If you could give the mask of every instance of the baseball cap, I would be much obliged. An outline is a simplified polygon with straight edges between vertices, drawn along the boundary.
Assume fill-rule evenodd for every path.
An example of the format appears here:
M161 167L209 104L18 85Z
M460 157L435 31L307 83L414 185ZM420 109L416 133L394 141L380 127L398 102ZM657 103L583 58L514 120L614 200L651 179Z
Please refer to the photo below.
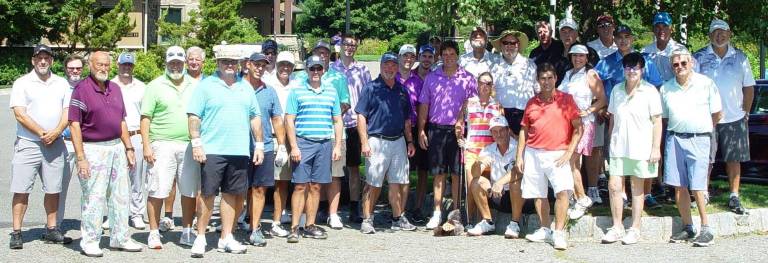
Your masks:
M260 52L254 52L249 56L249 60L254 61L265 61L268 65L269 63L269 62L264 54Z
M515 36L518 39L519 43L519 50L521 51L526 49L528 45L529 41L527 36L526 34L516 30L509 29L504 31L503 31L496 40L492 42L492 44L496 50L501 50L502 46L501 40L505 38L506 36L511 35Z
M632 29L625 25L621 25L617 27L615 32L614 35L618 35L622 33L627 33L625 34L633 35Z
M293 65L295 64L293 54L289 51L282 51L280 52L279 52L276 59L276 63L278 64L282 62L287 62Z
M125 63L131 64L135 64L135 55L132 53L124 52L120 54L117 61L118 65L123 64L127 64Z
M487 32L482 27L478 26L476 26L470 33L469 37L472 38L473 35L478 32L482 33L487 39Z
M575 45L573 45L570 49L569 54L589 54L587 47L583 45L579 44Z
M33 50L33 56L35 56L39 54L41 52L46 52L50 55L53 55L53 53L50 47L44 44L39 44L35 46Z
M319 56L313 55L306 60L306 69L308 70L312 67L318 65L319 65L324 68L325 68L324 62Z
M272 50L276 51L278 50L278 46L275 40L269 39L265 41L264 41L261 46L261 52L263 53L265 52L269 49L274 49Z
M497 116L490 119L489 126L491 129L495 127L509 127L508 123L505 117L501 116Z
M719 19L713 19L709 27L709 33L711 33L718 29L724 30L726 31L730 31L730 28L727 22L724 21Z
M229 45L223 44L225 45L217 45L213 47L214 54L216 59L228 59L239 60L243 58L242 52L240 48L238 46L234 45Z
M425 52L428 52L434 54L435 52L435 48L428 44L424 45L423 45L420 47L419 54L421 54Z
M668 12L659 12L654 15L652 23L653 26L660 23L664 24L668 26L671 25L672 20Z
M610 15L602 15L598 17L596 21L598 23L596 24L607 23L615 24L614 18Z
M403 55L407 53L414 53L412 54L416 55L416 49L413 45L409 44L405 44L401 46L399 50L399 55Z
M313 52L316 49L320 48L324 48L328 50L329 51L331 51L330 44L322 40L319 40L316 44L312 50Z
M396 63L398 62L398 57L392 52L387 52L383 54L380 60L380 64L381 62L382 64L389 61L392 61Z
M182 61L182 62L186 60L185 57L185 50L179 46L170 46L166 51L166 62L170 62L174 60L178 60Z
M561 20L558 26L558 30L560 30L563 28L568 27L573 29L574 30L578 30L578 24L571 18L566 18L562 20Z

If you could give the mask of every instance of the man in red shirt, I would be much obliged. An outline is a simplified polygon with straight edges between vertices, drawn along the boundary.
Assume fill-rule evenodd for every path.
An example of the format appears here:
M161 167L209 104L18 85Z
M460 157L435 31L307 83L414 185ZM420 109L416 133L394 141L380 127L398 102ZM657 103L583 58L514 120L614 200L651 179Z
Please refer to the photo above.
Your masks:
M582 134L582 127L578 108L571 95L556 90L557 74L555 69L550 63L544 63L537 68L537 80L540 86L540 92L528 101L522 118L516 160L516 167L523 176L521 184L522 197L526 199L535 199L535 207L541 223L541 227L533 233L526 236L529 241L536 242L553 242L555 249L564 250L568 247L565 229L569 196L573 190L573 181L569 160ZM547 197L549 183L556 194L555 215L555 231L550 230L549 205Z

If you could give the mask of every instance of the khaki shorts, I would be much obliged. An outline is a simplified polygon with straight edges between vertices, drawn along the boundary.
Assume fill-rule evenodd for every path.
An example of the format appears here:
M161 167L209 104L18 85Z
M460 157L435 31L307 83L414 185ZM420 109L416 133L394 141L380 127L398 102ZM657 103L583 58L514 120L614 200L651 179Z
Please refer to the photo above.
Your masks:
M332 161L332 163L331 176L337 178L344 177L344 169L343 169L346 163L346 140L342 140L340 147L341 148L340 159L336 161ZM333 143L333 144L335 148L335 143Z

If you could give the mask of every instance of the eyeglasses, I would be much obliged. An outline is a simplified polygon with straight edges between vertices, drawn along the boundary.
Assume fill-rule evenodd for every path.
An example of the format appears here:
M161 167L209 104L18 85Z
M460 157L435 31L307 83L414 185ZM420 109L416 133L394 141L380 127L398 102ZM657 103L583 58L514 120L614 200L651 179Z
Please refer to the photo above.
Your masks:
M643 70L643 68L639 66L635 66L637 67L624 67L624 70L627 72L639 72Z
M519 41L501 41L501 42L504 46L511 45L515 45L519 44Z
M688 63L687 61L683 61L678 63L673 63L672 66L674 68L683 67L687 67Z
M230 66L236 65L238 64L238 60L228 59L220 59L219 62L225 65Z
M358 46L355 44L350 43L346 43L342 46L349 48L355 48Z
M477 82L481 85L492 86L493 84L493 82L491 81L485 82L487 81L479 81Z
M319 66L314 66L309 69L309 71L314 73L317 72L321 72L323 71L323 67Z
M175 53L171 52L169 52L165 55L168 57L184 57L184 53L179 52Z
M597 27L602 29L603 28L608 28L613 26L613 24L611 23L602 23L597 26Z
M66 67L67 70L81 70L84 68L82 67Z
M275 52L274 51L270 51L268 52L264 52L264 55L267 56L271 55L275 55Z

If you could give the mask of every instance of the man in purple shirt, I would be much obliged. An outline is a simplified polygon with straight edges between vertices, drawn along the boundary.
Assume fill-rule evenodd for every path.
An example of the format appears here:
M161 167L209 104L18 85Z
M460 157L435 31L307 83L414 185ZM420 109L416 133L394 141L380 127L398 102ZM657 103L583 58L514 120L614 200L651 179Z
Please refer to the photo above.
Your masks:
M362 222L357 209L361 195L361 185L358 167L361 165L361 148L359 136L357 129L357 116L353 110L346 110L342 116L347 137L346 142L346 166L348 167L349 175L350 221L357 222ZM344 74L347 80L350 100L350 109L354 109L358 101L360 92L366 83L371 82L371 75L369 69L363 64L357 62L354 58L359 41L354 36L346 35L342 39L342 46L343 50L340 54L340 59L337 60L330 66L335 70ZM341 178L334 176L332 182L328 188L329 214L329 225L335 229L339 229L343 226L336 212L338 207L339 201L341 182Z
M399 69L395 76L396 80L405 87L409 94L409 98L411 105L410 119L412 130L412 134L417 134L416 122L417 118L418 97L421 92L423 84L423 80L418 73L418 69L412 69L416 61L417 57L416 48L410 44L404 44L399 51ZM409 160L409 165L411 170L416 170L418 175L417 188L417 196L414 207L409 213L411 217L418 221L422 220L421 209L426 191L427 173L427 151L417 146L415 153ZM424 52L424 46L421 51ZM405 191L404 195L408 195Z
M477 93L476 81L473 76L458 65L458 46L456 42L448 40L441 44L440 53L444 64L428 75L424 81L424 85L419 96L418 119L418 127L419 143L421 148L428 151L428 161L431 173L435 176L433 181L434 199L434 211L432 217L426 225L426 229L432 229L440 225L442 197L443 187L446 175L451 175L453 206L454 210L458 207L459 189L461 183L456 162L456 155L458 151L458 144L454 132L454 127L463 102Z
M108 201L108 219L110 223L110 248L130 252L139 252L143 247L129 238L128 225L129 210L128 205L130 185L128 175L129 169L133 169L135 162L134 151L125 120L126 112L120 87L115 83L108 80L111 58L107 52L99 51L91 55L89 63L91 75L76 86L72 94L68 114L71 134L77 162L77 168L82 190L82 227L81 225L82 237L80 244L83 254L90 257L99 257L103 255L99 245L102 232L101 225L105 201Z

